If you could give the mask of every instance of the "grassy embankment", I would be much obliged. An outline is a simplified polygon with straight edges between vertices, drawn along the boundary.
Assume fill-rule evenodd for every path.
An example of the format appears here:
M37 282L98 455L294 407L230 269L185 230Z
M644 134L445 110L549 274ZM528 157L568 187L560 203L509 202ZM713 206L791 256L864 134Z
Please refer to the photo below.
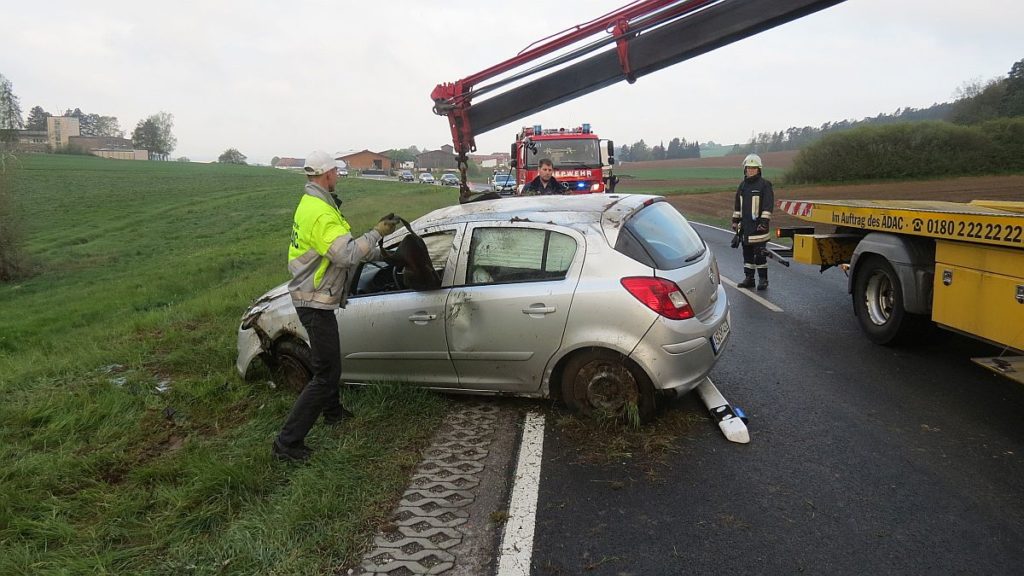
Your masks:
M338 431L315 427L308 443L318 449L310 466L296 468L271 461L269 446L294 397L269 385L266 371L245 383L234 372L236 322L251 300L287 277L284 257L291 216L305 178L298 174L257 167L120 161L68 156L29 156L15 174L12 188L25 237L24 254L36 269L34 275L15 284L0 285L0 455L0 574L182 574L327 574L357 559L362 540L387 515L445 408L442 397L392 386L345 392L345 402L358 416ZM454 200L453 190L359 180L343 180L344 211L356 231L369 229L381 214L394 210L410 219Z

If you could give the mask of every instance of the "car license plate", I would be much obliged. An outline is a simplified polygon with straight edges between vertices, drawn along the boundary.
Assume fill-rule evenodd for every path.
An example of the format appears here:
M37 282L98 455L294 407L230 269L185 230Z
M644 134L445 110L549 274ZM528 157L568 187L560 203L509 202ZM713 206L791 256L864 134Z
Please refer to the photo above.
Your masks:
M717 355L719 352L730 331L729 319L727 317L713 334L711 341L714 353Z

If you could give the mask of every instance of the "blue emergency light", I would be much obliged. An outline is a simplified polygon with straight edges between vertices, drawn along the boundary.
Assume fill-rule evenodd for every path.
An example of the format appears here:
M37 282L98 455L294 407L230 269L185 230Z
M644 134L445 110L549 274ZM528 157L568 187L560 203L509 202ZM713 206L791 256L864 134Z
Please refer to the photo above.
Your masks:
M542 134L541 127L542 126L538 124L533 126L534 134L538 135Z
M591 127L589 123L583 123L582 125L582 129L583 133L588 134L590 133L591 129Z
M586 187L586 182L580 181L578 182L577 183L577 188L581 189Z

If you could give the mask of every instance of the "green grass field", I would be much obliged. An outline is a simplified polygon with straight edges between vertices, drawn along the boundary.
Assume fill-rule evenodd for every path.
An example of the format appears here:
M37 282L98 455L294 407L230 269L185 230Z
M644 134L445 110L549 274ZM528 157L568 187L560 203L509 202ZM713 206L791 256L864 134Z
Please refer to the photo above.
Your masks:
M358 416L338 431L315 427L308 442L318 450L309 466L293 467L271 461L269 446L294 397L267 384L273 376L262 369L247 383L234 372L236 327L240 316L253 298L287 278L285 256L292 214L305 179L298 174L257 167L106 160L79 156L26 156L15 171L11 187L33 276L0 288L0 459L0 574L329 574L356 561L364 539L387 515L446 407L443 397L394 385L345 392L345 402ZM454 190L351 179L342 181L343 210L356 231L367 230L383 213L395 211L409 219L455 201Z

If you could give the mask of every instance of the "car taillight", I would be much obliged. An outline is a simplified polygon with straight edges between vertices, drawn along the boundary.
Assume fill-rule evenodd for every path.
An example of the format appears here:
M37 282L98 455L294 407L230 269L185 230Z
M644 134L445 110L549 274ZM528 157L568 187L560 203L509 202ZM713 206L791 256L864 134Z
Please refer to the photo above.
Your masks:
M652 310L669 319L686 319L694 317L694 312L683 294L675 283L662 278L650 277L627 277L621 279L621 283L628 292Z

